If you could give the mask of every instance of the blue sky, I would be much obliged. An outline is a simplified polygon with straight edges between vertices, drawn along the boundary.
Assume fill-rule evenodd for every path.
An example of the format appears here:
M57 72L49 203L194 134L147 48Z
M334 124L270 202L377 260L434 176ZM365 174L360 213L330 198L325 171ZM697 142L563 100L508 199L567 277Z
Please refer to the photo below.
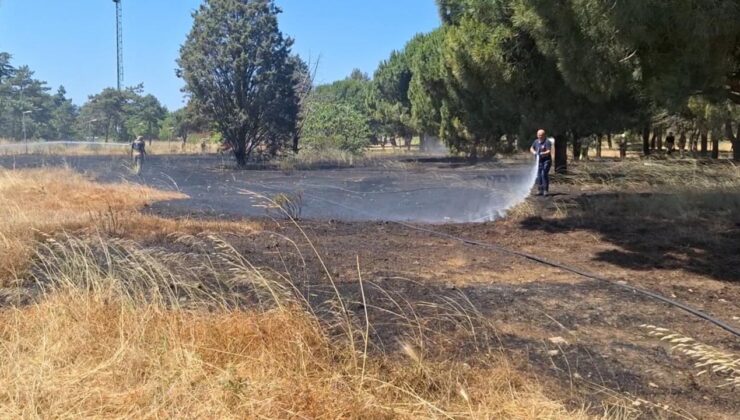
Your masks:
M115 14L112 0L0 0L0 51L12 53L14 65L28 64L39 79L47 81L53 88L63 84L76 104L82 104L89 95L115 84ZM316 82L329 82L343 78L355 67L371 74L381 59L386 58L393 49L400 49L416 33L429 31L440 25L434 0L276 0L283 11L280 21L282 31L295 39L294 51L305 58L322 56ZM200 0L123 0L125 85L133 85L143 82L146 92L154 94L171 110L182 106L181 82L174 74L179 48L192 24L191 12L200 4Z

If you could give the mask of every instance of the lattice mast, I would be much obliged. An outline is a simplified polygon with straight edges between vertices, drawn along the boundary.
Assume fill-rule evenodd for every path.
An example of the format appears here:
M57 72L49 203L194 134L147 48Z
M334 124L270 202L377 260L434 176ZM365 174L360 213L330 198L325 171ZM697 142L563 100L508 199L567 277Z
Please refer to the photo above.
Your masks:
M123 46L122 23L122 0L112 0L115 4L116 8L116 30L117 52L117 89L120 91L123 85L124 72L123 67Z

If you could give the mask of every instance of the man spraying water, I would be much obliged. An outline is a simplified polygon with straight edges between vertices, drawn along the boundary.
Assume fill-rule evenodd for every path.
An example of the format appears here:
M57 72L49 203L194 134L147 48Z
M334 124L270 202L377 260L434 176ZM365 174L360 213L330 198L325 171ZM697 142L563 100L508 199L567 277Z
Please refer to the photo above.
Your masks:
M537 133L537 137L530 148L530 152L537 157L538 163L536 183L538 190L538 195L543 196L547 196L549 192L549 174L552 164L552 152L554 145L552 140L547 138L545 130L539 130Z
M140 173L143 162L144 157L146 154L145 148L145 144L144 140L142 136L138 136L132 143L131 148L131 154L133 162L133 166L136 173Z

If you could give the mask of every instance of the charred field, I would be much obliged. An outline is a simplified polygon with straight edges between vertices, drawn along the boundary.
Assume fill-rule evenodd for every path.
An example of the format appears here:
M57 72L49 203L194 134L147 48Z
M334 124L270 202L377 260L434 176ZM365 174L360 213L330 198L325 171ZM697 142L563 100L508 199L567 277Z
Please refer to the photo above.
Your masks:
M158 156L148 161L141 176L133 175L120 157L14 157L1 158L5 248L18 251L2 273L3 358L51 368L3 368L0 377L8 391L0 394L0 404L9 414L30 406L48 413L104 414L176 414L183 407L226 415L384 417L730 418L740 410L736 366L712 373L654 331L663 328L736 360L740 350L738 338L677 309L622 289L507 254L414 230L395 221L542 256L681 301L737 326L740 322L740 183L737 167L727 164L680 161L583 162L574 164L569 175L554 177L552 198L528 197L512 209L508 200L529 177L528 164L517 161L476 164L451 160L384 159L358 168L303 170L259 168L235 171L215 156ZM68 386L69 406L43 397ZM23 218L11 215L43 205L45 212ZM54 351L30 351L39 342L53 343ZM86 341L66 336L63 331L86 331ZM126 395L126 406L109 403L115 396ZM406 210L423 209L416 219Z

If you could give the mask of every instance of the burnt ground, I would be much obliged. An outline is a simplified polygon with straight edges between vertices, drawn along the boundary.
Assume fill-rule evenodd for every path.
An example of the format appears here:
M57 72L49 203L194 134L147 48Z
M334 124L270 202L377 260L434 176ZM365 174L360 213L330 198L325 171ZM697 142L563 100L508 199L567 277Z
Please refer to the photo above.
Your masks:
M373 222L358 223L301 221L301 225L311 238L346 298L362 310L356 262L359 257L363 281L391 292L398 301L437 302L463 294L480 314L493 323L496 333L494 345L521 362L523 368L532 371L557 397L572 401L576 407L585 399L598 407L617 396L648 401L670 410L641 408L650 417L695 416L699 418L732 418L740 409L739 391L720 387L724 378L701 375L688 359L670 353L670 347L649 336L641 325L650 324L673 330L723 350L740 354L740 339L677 309L607 283L601 283L505 254L418 232L393 223ZM548 232L548 222L542 222L536 230L533 219L517 222L503 220L493 223L435 227L443 231L536 254L614 279L655 291L716 316L738 327L740 284L726 280L738 269L729 262L720 278L693 273L690 268L660 267L635 269L628 258L623 261L601 258L621 252L625 249L606 235L575 228L562 232ZM317 282L326 288L326 277L306 245L299 246L309 265L305 269L292 246L280 237L300 238L301 234L288 222L263 223L264 234L247 237L228 237L230 242L253 263L306 279L315 287ZM374 339L390 347L409 332L377 327L385 321L382 313L371 320L376 327ZM369 294L368 300L382 299L379 293ZM646 243L656 231L642 236ZM424 318L424 308L413 308ZM550 342L557 337L564 339L565 343Z
M385 299L381 287L423 314L426 302L439 302L449 296L461 296L495 327L495 345L541 381L552 396L579 404L591 402L597 415L614 398L641 399L632 408L652 417L734 418L740 410L739 389L720 388L724 377L701 374L686 357L672 353L667 345L649 337L640 326L645 323L667 328L734 354L740 354L740 339L680 310L607 283L602 283L506 254L413 230L391 222L371 221L300 220L300 224L318 250L342 294L357 310L361 309L357 267L358 258L364 283L379 285L368 293L368 301ZM649 212L622 213L605 211L626 200L652 200L654 193L617 194L555 183L555 197L527 199L533 211L528 215L484 223L435 225L432 229L542 256L674 298L740 327L740 214L723 212L721 221L710 217L678 222L671 217ZM261 218L248 220L261 226L262 233L254 235L226 235L226 239L251 262L302 281L316 290L310 295L319 300L328 280L297 227L288 221ZM178 202L153 205L148 212L173 219L241 219L231 206L226 212L216 206L217 199L200 196L210 207L189 207ZM372 313L374 341L392 348L406 332L391 327L386 313ZM506 167L451 168L446 162L434 162L435 168L410 168L430 180L438 172L461 170L485 177L484 172L506 171ZM71 166L104 174L108 161L89 158L90 166ZM189 158L191 163L182 173L191 174L198 165L214 165L214 158ZM143 239L144 245L167 246L167 239L154 236ZM436 195L440 203L448 202L444 194ZM183 181L172 178L184 191Z
M158 204L158 208L175 214L194 213L224 217L266 217L265 200L283 194L299 205L302 217L310 219L359 221L380 220L413 221L430 223L470 222L494 219L508 206L527 194L526 186L533 175L533 162L487 163L475 165L455 160L437 159L424 160L380 158L371 166L355 168L326 168L319 170L277 170L267 164L239 171L230 166L230 161L215 155L198 155L148 156L140 174L133 174L128 159L121 156L47 156L23 155L0 157L0 166L21 168L64 165L86 173L101 182L133 182L167 190L177 190L188 195L188 199Z

